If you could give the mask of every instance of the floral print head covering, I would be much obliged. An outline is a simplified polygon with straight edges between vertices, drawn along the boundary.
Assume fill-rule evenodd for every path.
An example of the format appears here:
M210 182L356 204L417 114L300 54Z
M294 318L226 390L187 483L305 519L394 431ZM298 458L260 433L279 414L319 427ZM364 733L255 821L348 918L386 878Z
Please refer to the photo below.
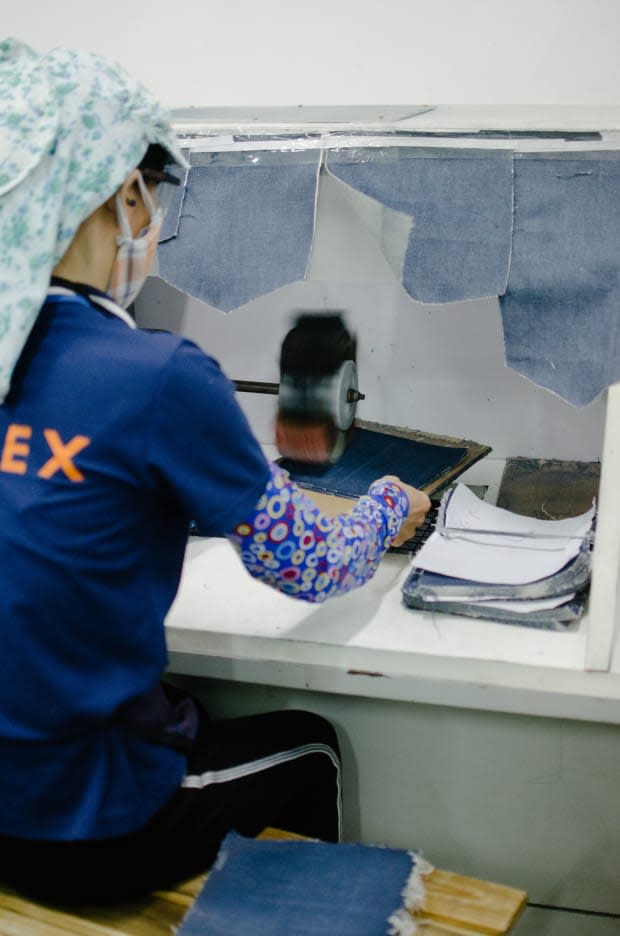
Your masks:
M63 255L81 223L117 190L130 171L138 165L151 142L163 145L176 163L186 166L167 115L149 91L117 65L95 54L61 48L42 56L16 39L0 40L0 404L8 392L13 369L44 300L53 268Z

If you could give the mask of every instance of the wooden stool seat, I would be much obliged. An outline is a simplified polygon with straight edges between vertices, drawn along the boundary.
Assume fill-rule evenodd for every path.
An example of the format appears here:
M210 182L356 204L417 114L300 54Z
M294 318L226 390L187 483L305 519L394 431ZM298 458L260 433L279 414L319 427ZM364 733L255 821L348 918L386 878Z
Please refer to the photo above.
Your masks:
M205 874L184 883L173 890L157 892L146 898L110 907L84 907L67 909L37 903L0 887L0 936L170 936L180 924L196 897L206 878ZM442 870L436 869L424 878L426 894L424 909L415 916L423 925L424 936L501 936L508 933L525 904L527 896L524 891ZM296 837L274 830L264 830L263 838L291 838Z

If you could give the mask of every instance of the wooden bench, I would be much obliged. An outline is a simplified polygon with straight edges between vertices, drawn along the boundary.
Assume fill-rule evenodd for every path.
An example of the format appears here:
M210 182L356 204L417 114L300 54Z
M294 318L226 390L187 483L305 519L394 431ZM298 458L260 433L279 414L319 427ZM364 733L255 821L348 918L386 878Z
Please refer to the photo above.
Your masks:
M0 936L171 936L191 906L207 876L203 875L184 883L172 891L156 892L146 898L111 907L88 907L65 909L32 901L6 889L0 889ZM424 908L415 918L425 924L422 930L425 936L500 936L508 933L525 904L527 895L524 891L442 870L436 869L425 877L426 896ZM261 834L267 838L292 838L288 834L270 829Z

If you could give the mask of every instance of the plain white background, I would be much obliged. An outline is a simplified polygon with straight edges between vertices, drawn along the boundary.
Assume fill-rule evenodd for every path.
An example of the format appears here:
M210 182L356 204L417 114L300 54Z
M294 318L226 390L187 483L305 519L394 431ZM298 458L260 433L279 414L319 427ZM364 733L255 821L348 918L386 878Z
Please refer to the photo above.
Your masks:
M305 3L293 0L187 0L178 4L156 0L54 0L53 4L35 0L3 1L1 24L3 34L21 37L42 52L57 45L74 45L111 56L143 80L168 106L356 104L517 105L522 104L617 105L620 85L620 57L618 53L619 0L359 0L315 0Z

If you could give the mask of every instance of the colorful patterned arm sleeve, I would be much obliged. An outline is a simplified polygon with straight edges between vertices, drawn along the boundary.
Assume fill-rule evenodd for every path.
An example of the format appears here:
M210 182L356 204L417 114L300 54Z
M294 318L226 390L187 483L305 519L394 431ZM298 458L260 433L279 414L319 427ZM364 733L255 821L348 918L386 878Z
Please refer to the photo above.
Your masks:
M321 602L331 596L344 593L362 585L374 575L382 557L397 534L409 509L408 497L402 488L394 482L373 483L368 493L357 501L350 513L332 517L325 516L303 490L291 482L286 472L272 463L270 478L253 514L235 528L229 538L236 547L246 568L252 576L289 595L312 602Z

